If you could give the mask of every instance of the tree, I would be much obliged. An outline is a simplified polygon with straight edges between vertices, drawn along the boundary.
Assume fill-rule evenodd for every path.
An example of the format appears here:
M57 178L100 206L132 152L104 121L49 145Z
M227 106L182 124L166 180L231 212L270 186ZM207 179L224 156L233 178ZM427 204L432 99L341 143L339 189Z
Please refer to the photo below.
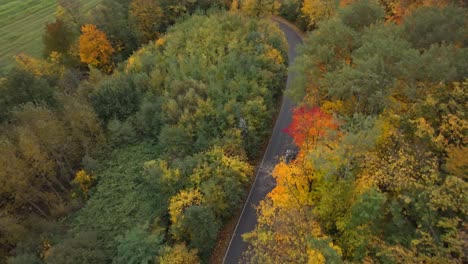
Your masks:
M133 19L135 21L136 27L142 35L142 39L141 43L146 43L157 38L162 25L164 16L163 11L158 2L153 0L133 0L130 4L130 19Z
M175 228L173 225L172 231L177 234L177 236L182 238L182 240L188 242L191 247L197 248L204 257L209 256L209 254L215 244L218 231L221 226L220 223L210 209L204 206L198 205L192 205L185 210L180 223Z
M82 5L79 0L57 0L58 3L57 8L55 13L55 17L59 20L63 21L68 28L73 31L79 31L79 28L82 23L83 18Z
M326 20L333 16L337 8L338 4L336 0L304 0L302 4L301 10L302 14L307 21L309 29L315 28L319 22Z
M44 208L44 204L48 204L48 195L42 190L43 180L37 177L24 159L18 157L18 147L12 143L9 139L2 137L0 140L0 164L4 169L0 171L1 195L2 199L9 202L3 207L7 210L15 211L28 205L39 215L46 217L48 216L47 208ZM15 174L14 178L10 177Z
M465 43L450 34L441 38L439 25L427 27L418 25L427 36L424 43L417 43L422 37L408 38L414 28L390 23L382 23L382 9L373 1L355 1L338 12L337 16L323 23L305 42L296 61L300 80L297 90L306 98L297 102L303 105L317 105L316 113L304 106L305 117L299 118L295 109L292 123L288 130L300 149L297 160L289 163L280 162L272 172L276 185L259 207L258 224L254 231L243 237L251 244L250 259L254 263L339 263L343 262L386 263L438 263L463 262L466 254L463 250L467 203L466 163L462 156L466 154L467 132L465 83L445 84L462 78ZM442 25L451 23L466 17L460 13L457 18L440 19ZM321 126L307 126L321 121ZM442 16L433 14L434 21Z
M296 145L304 148L305 149L310 149L316 146L317 142L321 138L326 137L330 130L336 130L338 126L337 122L333 120L332 116L323 112L320 108L316 107L310 108L304 107L300 107L293 110L293 120L289 126L285 130L285 132L292 136Z
M268 16L270 15L277 14L281 5L281 3L277 0L242 0L241 3L240 7L241 11L247 15L258 17Z
M101 247L101 243L100 243L96 234L92 232L83 232L79 233L72 238L68 238L63 241L59 244L53 246L44 261L48 264L71 264L94 263L105 263L110 260L107 258L105 250Z
M317 105L327 98L327 92L321 86L321 81L327 73L331 72L339 68L343 67L343 63L349 65L352 61L351 57L354 50L361 46L361 36L354 30L335 17L320 24L319 28L310 33L310 35L304 39L304 44L299 50L301 55L297 57L292 70L298 74L294 80L290 94L296 102L300 102L305 98L305 102L313 105Z
M47 23L43 37L44 49L44 57L48 57L53 51L57 52L61 54L67 54L75 38L74 34L62 20L56 18L56 22Z
M340 227L343 233L341 242L346 250L345 254L350 258L361 261L367 256L368 256L375 246L374 242L375 238L381 235L381 227L383 219L385 215L385 205L386 199L385 195L374 188L372 188L367 190L357 198L357 200L353 205L346 220L347 223Z
M193 142L192 138L183 127L175 126L169 126L167 125L162 128L158 138L159 145L164 151L165 155L171 158L183 157L193 152L192 146Z
M7 264L24 264L26 263L31 264L41 264L43 263L39 257L33 254L23 254L21 255L12 257L8 258Z
M358 0L343 8L339 12L339 16L343 23L348 26L358 31L363 29L379 21L383 20L384 16L384 11L382 6L375 1L371 0Z
M166 246L162 251L158 260L160 264L183 264L187 263L196 264L200 263L200 260L197 254L198 253L196 249L188 249L185 244L176 244L171 247Z
M183 216L184 211L189 207L193 205L197 205L201 204L203 200L203 196L201 192L197 190L194 189L190 190L182 190L177 194L170 199L169 210L170 219L173 224L177 224Z
M85 200L88 196L88 193L93 181L93 177L87 174L84 170L81 170L77 172L74 179L73 180L74 183L78 185L85 198Z
M236 157L230 157L225 154L223 150L219 148L215 148L203 154L199 161L199 165L194 168L190 179L191 183L203 193L203 203L212 210L216 217L223 219L227 218L232 214L232 209L238 207L241 201L241 198L244 191L243 189L248 180L248 176L252 174L252 169L250 165Z
M101 120L106 123L113 118L115 118L120 121L124 121L131 115L138 111L141 99L141 95L140 92L131 80L127 76L117 75L112 78L106 79L100 82L98 87L89 96L90 101L95 111Z
M148 230L148 226L137 226L126 232L123 236L117 237L118 245L117 254L114 258L114 263L119 264L131 264L152 263L151 261L155 258L163 241L164 235L158 232L162 230Z
M85 155L96 157L106 145L106 139L102 129L100 120L90 104L84 100L73 96L59 96L58 100L61 106L61 110L59 114L66 126L69 134L72 139L74 144L77 145L76 152L80 154L74 154L80 159Z
M81 29L82 33L79 39L79 45L80 55L81 61L95 67L102 69L107 72L110 72L112 69L112 63L111 59L113 54L115 50L114 49L109 42L105 33L97 29L95 25L89 24L84 24Z
M51 105L55 104L55 100L53 87L50 86L45 79L37 77L31 73L21 69L13 68L6 76L5 78L0 79L0 94L2 95L0 98L0 121L3 121L9 118L10 114L14 107L30 102L44 102L47 104Z
M106 33L112 46L116 50L116 54L114 54L114 59L118 62L126 59L138 48L139 44L137 31L130 27L129 14L129 8L130 0L105 0L91 10L90 22Z
M403 28L405 32L405 38L412 43L415 48L420 49L427 49L433 44L440 44L444 43L449 44L453 44L459 46L465 46L468 44L465 37L467 31L466 26L465 13L465 9L452 6L448 6L444 8L432 7L423 7L414 11L412 14L406 17L403 22Z
M144 175L146 183L159 192L168 195L174 195L181 187L183 183L183 179L180 170L176 169L170 169L166 161L162 160L153 160L145 163L144 166Z

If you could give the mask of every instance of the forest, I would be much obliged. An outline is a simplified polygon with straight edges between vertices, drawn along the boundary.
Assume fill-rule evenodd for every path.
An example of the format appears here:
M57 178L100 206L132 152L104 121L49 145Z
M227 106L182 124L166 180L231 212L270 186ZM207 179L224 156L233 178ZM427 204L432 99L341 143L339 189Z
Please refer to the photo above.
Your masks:
M276 103L283 89L286 73L285 39L277 27L265 19L250 17L224 10L223 3L181 3L174 5L172 1L103 1L87 18L78 13L74 1L61 1L56 21L46 25L44 34L45 58L41 59L19 54L15 67L1 77L0 180L1 184L0 225L1 263L185 263L206 262L216 241L217 232L241 204L262 144L267 138Z
M291 135L300 149L297 159L289 163L282 161L272 171L277 184L258 208L258 223L254 231L243 236L251 245L245 260L251 263L466 263L468 192L467 178L468 166L466 157L468 134L467 111L468 71L467 14L463 6L451 4L411 6L404 16L395 17L395 13L388 13L384 5L370 1L352 1L333 10L329 16L317 23L316 29L307 34L292 71L298 75L290 95L298 104L293 115L293 121L285 132Z
M468 137L467 106L468 71L467 14L464 2L456 0L184 0L102 0L93 7L84 9L80 0L57 0L55 19L43 26L43 56L38 58L22 53L16 56L14 65L0 74L0 264L160 263L164 264L213 263L213 251L219 243L220 232L236 217L245 200L268 141L283 94L295 100L293 121L284 132L291 136L299 150L296 160L279 162L272 172L277 185L259 205L256 229L242 236L249 246L244 263L465 263L467 258L468 163L466 159ZM271 16L283 17L305 34L293 66L288 67L288 42ZM288 73L295 76L291 89L285 91Z

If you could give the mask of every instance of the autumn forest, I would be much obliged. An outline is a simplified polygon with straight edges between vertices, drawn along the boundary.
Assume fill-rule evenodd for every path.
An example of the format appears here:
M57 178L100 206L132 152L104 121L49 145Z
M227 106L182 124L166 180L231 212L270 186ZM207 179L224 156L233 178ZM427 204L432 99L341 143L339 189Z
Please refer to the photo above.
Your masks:
M42 58L23 53L15 54L15 62L0 71L0 264L79 264L292 263L466 263L468 259L468 109L468 14L464 0L101 0L87 10L79 0L56 0L56 13L42 28ZM265 152L274 145L281 151L266 175L275 183L257 205L250 200L259 172L264 171ZM290 122L280 133L293 144L285 146L271 134L282 117L280 110L283 100L292 100ZM243 224L245 207L255 208L253 230L237 234L238 226ZM229 250L245 247L237 259L229 259Z

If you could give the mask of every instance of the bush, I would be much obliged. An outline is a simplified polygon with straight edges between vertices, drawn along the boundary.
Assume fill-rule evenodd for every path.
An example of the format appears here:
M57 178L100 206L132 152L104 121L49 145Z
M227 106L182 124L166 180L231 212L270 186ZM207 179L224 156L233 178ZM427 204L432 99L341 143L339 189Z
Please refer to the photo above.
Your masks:
M117 146L123 144L128 144L136 141L136 134L134 129L132 125L129 121L126 121L122 122L117 119L111 119L107 125L109 141L115 146Z
M147 226L137 226L130 230L125 233L125 235L117 237L118 247L117 251L117 255L114 259L114 264L139 264L152 263L152 261L155 257L159 250L159 247L163 240L164 236L158 233L150 233Z
M83 233L78 233L75 237L66 239L61 243L52 247L49 255L45 259L46 264L71 264L94 263L105 263L109 261L106 256L105 251L101 248L101 244L98 238L96 233L90 232L81 232Z
M214 213L209 208L199 205L193 205L186 209L180 223L176 226L174 226L173 231L179 237L188 242L191 247L200 250L201 256L207 257L211 251L215 244L218 231L221 225L216 219Z
M185 264L187 263L194 264L201 263L197 255L198 251L193 249L189 250L185 244L177 244L171 247L166 247L162 250L161 255L158 260L160 264Z
M466 9L450 6L443 9L436 7L425 7L417 9L409 16L404 19L403 27L406 39L412 43L416 49L427 49L433 44L439 44L446 43L467 45L468 41L466 37L468 30L466 26Z
M0 122L6 120L9 116L14 107L30 102L43 102L49 105L55 105L56 101L54 95L54 89L50 86L46 80L35 76L33 74L17 68L12 68L4 78L0 78Z
M361 30L379 21L384 19L384 10L382 6L371 0L359 0L344 8L339 11L339 16L345 25L349 26L355 30Z
M138 111L141 99L141 94L130 80L126 77L119 76L115 76L101 82L97 88L89 95L91 103L101 120L107 123L110 119L114 118L118 120L123 121L131 115Z
M40 259L39 257L34 254L23 254L17 256L8 258L7 263L8 264L39 264L43 263Z

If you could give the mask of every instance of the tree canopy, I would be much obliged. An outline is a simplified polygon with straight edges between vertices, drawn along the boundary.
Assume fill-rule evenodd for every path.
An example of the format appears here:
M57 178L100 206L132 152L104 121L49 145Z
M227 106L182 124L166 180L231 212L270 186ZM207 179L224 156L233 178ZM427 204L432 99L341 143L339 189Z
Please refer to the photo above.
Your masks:
M466 154L467 133L466 118L466 62L466 46L462 39L467 10L457 6L415 8L412 13L402 18L402 24L384 21L384 8L371 1L352 1L327 21L318 24L318 28L306 36L293 69L298 76L294 83L292 94L299 106L294 110L293 121L287 130L300 150L295 160L289 163L281 162L272 171L277 184L258 208L258 223L255 230L243 236L251 245L247 256L250 263L362 263L462 263L466 257L464 250L467 199L466 164L460 155ZM451 27L450 33L441 34L444 27Z

